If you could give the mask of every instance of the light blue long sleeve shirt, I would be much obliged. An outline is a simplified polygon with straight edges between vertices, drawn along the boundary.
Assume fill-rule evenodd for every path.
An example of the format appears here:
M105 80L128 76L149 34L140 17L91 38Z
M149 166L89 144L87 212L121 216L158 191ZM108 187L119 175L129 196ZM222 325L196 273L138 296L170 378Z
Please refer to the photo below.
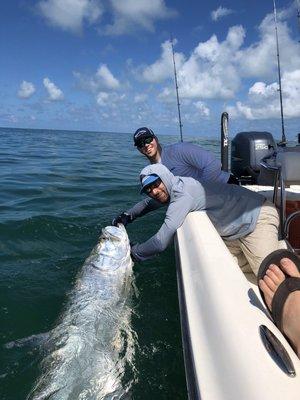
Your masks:
M264 196L239 186L219 183L201 183L192 178L174 176L164 165L158 164L153 164L146 167L141 171L141 175L157 174L165 185L170 196L169 203L166 204L167 207L165 219L161 227L157 233L144 243L134 245L132 248L132 253L137 260L142 261L152 257L164 250L170 244L177 229L181 226L189 212L201 210L205 211L221 237L227 240L234 240L245 236L254 231L261 207L265 200ZM134 219L162 206L162 204L150 198L146 198L127 211Z
M230 173L221 170L221 162L217 159L213 153L205 150L199 146L188 142L179 143L162 146L161 158L160 163L164 165L176 176L191 177L201 182L216 182L227 183Z

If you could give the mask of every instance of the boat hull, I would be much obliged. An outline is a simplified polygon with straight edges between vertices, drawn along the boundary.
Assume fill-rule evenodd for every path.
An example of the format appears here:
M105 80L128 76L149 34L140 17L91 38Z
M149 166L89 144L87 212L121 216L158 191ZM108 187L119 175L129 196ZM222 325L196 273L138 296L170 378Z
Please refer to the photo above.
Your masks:
M236 263L219 235L210 221L205 212L193 212L188 215L183 225L178 229L175 241L177 260L178 285L188 390L190 399L237 400L269 399L274 400L283 398L298 399L300 391L300 361L286 340L273 323L256 287L248 281ZM263 342L261 334L261 326L266 326L279 340L288 354L295 370L296 377L289 376L279 363L270 356Z

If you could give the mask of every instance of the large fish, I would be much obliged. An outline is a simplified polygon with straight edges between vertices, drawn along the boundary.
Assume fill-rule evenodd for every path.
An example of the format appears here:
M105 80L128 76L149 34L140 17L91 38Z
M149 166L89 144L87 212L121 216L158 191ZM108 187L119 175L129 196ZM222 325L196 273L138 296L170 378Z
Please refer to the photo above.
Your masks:
M103 229L99 242L85 262L69 301L57 325L50 333L47 345L50 350L42 362L42 374L27 399L49 399L53 400L78 399L111 399L124 398L129 388L122 384L126 366L129 366L134 356L133 333L130 327L130 320L131 312L130 303L132 283L132 261L130 255L130 246L127 234L123 224L117 227L109 226Z

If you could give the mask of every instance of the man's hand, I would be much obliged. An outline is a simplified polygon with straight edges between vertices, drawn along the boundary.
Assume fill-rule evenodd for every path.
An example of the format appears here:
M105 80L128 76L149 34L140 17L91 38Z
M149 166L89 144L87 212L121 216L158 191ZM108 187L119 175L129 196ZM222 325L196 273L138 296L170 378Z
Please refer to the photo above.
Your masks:
M135 255L134 252L135 245L136 246L139 244L137 243L130 242L131 251L130 254L133 262L138 262L138 260Z
M112 220L112 225L115 226L116 226L121 223L122 224L125 226L133 221L133 219L131 215L125 212L122 212L121 214L116 217Z

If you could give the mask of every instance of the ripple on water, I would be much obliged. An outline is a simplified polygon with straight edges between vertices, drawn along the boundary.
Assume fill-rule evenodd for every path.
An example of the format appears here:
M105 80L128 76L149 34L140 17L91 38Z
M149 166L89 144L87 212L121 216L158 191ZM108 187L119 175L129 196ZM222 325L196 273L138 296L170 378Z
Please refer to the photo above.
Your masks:
M116 134L41 130L36 131L1 128L0 171L1 202L0 241L0 303L2 307L0 317L0 338L2 344L49 330L58 318L74 282L77 273L96 242L102 227L109 224L115 215L141 199L139 192L139 172L146 163L133 146L131 134ZM136 349L132 365L128 365L123 384L130 386L129 398L144 399L186 398L184 370L182 355L174 256L171 248L159 257L135 267L136 283L140 295L134 298L132 324ZM22 400L26 397L38 373L39 350L26 347L7 349L1 348L0 399ZM157 230L162 220L162 211L154 215L146 216L128 227L130 239L135 242L145 240ZM218 153L219 142L190 137L190 140ZM178 141L176 137L162 136L162 143ZM124 344L125 350L132 344Z

